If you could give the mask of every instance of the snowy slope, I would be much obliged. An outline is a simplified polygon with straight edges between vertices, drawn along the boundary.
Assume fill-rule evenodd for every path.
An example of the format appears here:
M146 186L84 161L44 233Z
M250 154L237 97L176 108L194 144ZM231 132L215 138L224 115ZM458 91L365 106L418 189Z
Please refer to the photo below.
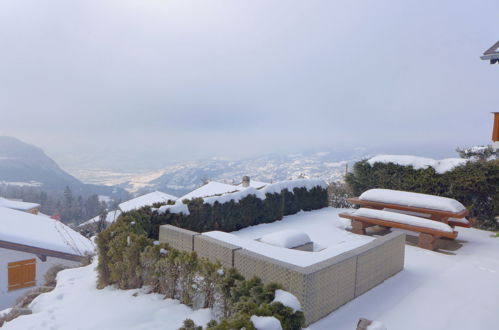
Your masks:
M212 319L210 309L193 310L187 306L180 304L177 300L165 299L160 294L146 294L139 289L129 290L119 290L109 287L102 290L96 290L97 273L94 269L98 263L94 262L93 264L80 268L65 270L59 273L57 286L53 291L36 298L31 305L34 314L18 318L4 325L2 329L34 330L39 329L82 330L86 329L91 330L97 329L108 330L114 329L119 330L177 330L186 318L191 318L198 324L205 324Z

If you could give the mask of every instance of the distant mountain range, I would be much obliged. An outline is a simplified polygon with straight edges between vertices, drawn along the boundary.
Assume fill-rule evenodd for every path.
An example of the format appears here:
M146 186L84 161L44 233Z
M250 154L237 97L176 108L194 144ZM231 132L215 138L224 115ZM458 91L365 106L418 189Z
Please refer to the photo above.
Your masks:
M6 184L22 186L36 186L47 191L63 191L67 185L75 194L88 195L93 194L104 195L116 198L126 198L128 194L124 189L117 187L112 187L101 185L85 184L59 167L55 161L50 158L39 148L21 141L15 138L2 136L0 139L0 184Z
M158 190L177 196L181 196L190 191L202 185L203 181L216 181L228 183L240 183L243 176L247 175L254 180L268 182L272 182L302 177L309 178L319 178L329 181L343 180L347 164L351 166L355 161L367 157L367 152L360 148L349 151L340 151L305 153L285 155L274 154L238 160L211 159L179 163L154 172L136 173L120 173L95 169L78 172L78 176L90 182L111 185L116 185L133 193L144 193L149 191Z

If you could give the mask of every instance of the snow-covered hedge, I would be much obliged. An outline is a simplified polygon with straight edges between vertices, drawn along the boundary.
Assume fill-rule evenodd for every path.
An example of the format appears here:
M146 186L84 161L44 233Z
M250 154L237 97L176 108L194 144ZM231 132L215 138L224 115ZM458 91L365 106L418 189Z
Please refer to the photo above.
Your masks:
M159 225L170 224L186 229L201 232L217 230L231 232L249 226L281 220L283 216L294 214L302 210L308 211L322 208L327 206L327 184L321 180L302 179L279 182L269 185L259 190L252 187L236 192L202 199L200 198L189 200L184 205L182 201L178 201L173 205L166 205L149 215L151 223L149 235L153 238L157 238Z
M495 215L499 214L499 160L481 161L475 161L471 160L439 174L432 166L413 166L413 164L407 166L401 165L400 158L397 163L385 161L374 162L367 160L357 162L353 168L353 172L347 175L346 180L354 195L358 196L368 189L381 188L423 193L452 198L458 201L471 211L471 217L477 218L477 226L488 229L497 229L498 224L494 219Z

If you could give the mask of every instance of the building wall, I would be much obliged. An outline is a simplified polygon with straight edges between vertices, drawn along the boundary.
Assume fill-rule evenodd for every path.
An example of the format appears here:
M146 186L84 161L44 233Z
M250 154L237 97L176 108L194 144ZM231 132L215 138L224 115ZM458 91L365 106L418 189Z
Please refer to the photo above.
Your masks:
M308 325L326 316L347 302L362 294L402 270L404 265L405 239L405 234L394 232L378 238L363 246L307 267L301 267L280 261L227 243L195 232L183 230L173 226L167 225L160 227L160 241L169 243L172 247L186 251L195 251L199 256L204 257L212 261L219 261L226 267L235 267L245 278L260 277L264 283L277 282L299 299Z
M36 286L42 286L44 283L44 275L53 265L62 265L70 267L72 266L76 266L80 263L72 261L50 257L44 262L39 259L35 254L24 252L1 248L0 249L0 310L13 306L19 298L36 287L31 287L10 291L8 291L8 263L30 259L36 259Z

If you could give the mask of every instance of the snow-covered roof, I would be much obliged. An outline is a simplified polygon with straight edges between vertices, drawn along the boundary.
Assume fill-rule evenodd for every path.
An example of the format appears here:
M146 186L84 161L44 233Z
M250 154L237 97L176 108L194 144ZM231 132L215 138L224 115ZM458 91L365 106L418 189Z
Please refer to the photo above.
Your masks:
M428 228L445 232L453 233L453 229L448 225L444 223L432 220L430 220L410 215L379 210L363 208L361 208L354 211L352 215L377 219L390 221L409 225Z
M119 204L119 208L122 212L126 212L134 210L146 206L150 206L156 203L166 203L168 200L175 201L177 200L177 197L158 191L153 192L149 193Z
M107 214L105 221L108 223L112 223L121 215L121 211L120 210L116 210L114 211L109 211ZM83 227L83 226L98 222L100 219L100 215L97 216L85 222L80 224L78 227Z
M3 207L0 207L0 241L2 241L24 245L37 248L44 249L75 255L82 256L86 253L94 253L94 247L90 240L84 237L69 227L59 221L49 218L15 210Z
M437 173L443 174L444 173L451 170L456 167L464 164L468 161L466 159L458 158L449 158L440 160L436 160L431 158L420 157L411 155L378 155L373 157L368 160L368 163L372 165L375 163L392 163L397 164L403 166L412 166L416 169L424 169L429 167L433 167Z
M266 194L281 193L282 190L286 189L293 194L295 188L305 188L310 190L316 187L327 188L327 184L324 180L314 179L298 179L296 180L288 180L270 184L261 189L257 189L253 187L241 188L241 190L229 194L229 193L223 195L204 198L204 202L212 205L216 202L223 203L233 200L237 202L245 197L249 195L254 195L258 198L263 200L266 199Z
M219 195L241 190L243 188L232 185L213 181L212 181L189 193L179 198L182 201L187 199L189 200L195 198L202 198Z
M249 186L252 187L259 189L268 185L270 184L268 183L259 181L251 180L250 181ZM243 183L241 183L236 186L241 187L242 187Z
M460 212L465 209L464 205L454 199L443 197L411 192L386 189L369 189L359 196L359 199L363 200L395 204L437 210L452 212Z
M11 200L1 197L0 198L0 206L5 207L16 210L26 211L35 208L39 207L40 205L36 203L32 203L20 201Z

